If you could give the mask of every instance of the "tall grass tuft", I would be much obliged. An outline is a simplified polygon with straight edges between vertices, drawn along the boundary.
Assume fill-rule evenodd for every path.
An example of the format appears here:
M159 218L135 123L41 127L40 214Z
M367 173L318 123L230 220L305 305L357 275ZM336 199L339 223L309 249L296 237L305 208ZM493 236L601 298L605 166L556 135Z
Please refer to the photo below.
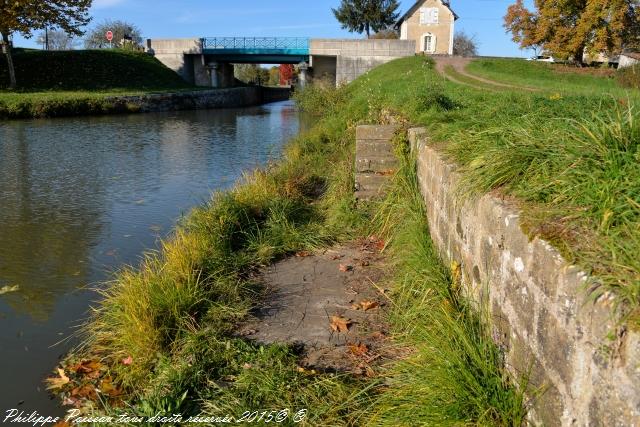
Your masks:
M466 196L479 195L495 189L510 193L527 202L525 220L533 234L538 234L554 243L569 260L579 263L584 269L597 275L602 286L591 287L595 297L608 290L614 291L621 306L636 307L640 304L640 270L636 254L640 251L638 232L640 220L640 170L637 166L640 159L640 114L635 103L625 105L604 105L587 119L556 119L537 126L534 118L526 117L509 127L498 126L480 131L459 133L445 149L461 166L462 180L461 195Z
M390 242L390 256L394 260L393 307L391 318L396 338L409 349L408 357L389 368L387 386L372 410L374 414L371 425L431 425L435 426L456 425L521 426L526 416L523 393L526 384L514 384L506 373L501 352L492 340L488 316L478 307L470 305L459 292L458 285L449 270L443 266L430 238L424 207L418 188L414 159L409 159L396 178L395 186L381 207L375 222L378 229Z

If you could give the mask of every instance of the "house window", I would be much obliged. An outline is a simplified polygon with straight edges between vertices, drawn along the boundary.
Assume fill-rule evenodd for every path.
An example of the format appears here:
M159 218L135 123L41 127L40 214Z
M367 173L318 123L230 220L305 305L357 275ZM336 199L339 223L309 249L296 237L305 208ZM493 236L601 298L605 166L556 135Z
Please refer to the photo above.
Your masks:
M430 33L428 33L423 36L423 51L426 52L431 53L435 52L436 48L436 36Z
M438 8L420 8L420 24L426 25L435 24L439 24L439 12Z

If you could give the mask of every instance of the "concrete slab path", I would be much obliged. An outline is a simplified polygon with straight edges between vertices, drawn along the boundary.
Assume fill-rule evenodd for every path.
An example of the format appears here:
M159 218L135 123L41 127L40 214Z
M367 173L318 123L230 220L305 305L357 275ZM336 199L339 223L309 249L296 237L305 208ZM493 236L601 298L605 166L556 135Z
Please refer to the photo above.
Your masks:
M281 343L299 345L303 350L302 366L313 369L367 374L373 361L385 358L381 353L387 334L384 312L388 307L382 284L386 274L377 239L368 238L349 245L286 259L271 266L264 273L264 281L268 289L268 298L253 311L251 320L241 328L240 335L264 344Z

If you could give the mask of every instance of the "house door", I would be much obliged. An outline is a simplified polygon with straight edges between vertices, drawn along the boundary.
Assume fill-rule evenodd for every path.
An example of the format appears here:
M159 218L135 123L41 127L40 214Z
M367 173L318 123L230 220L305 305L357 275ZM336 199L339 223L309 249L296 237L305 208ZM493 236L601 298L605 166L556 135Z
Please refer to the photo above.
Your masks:
M435 42L436 44L435 38L432 34L428 34L424 36L424 42L423 40L424 46L424 51L427 52L431 53L435 51Z

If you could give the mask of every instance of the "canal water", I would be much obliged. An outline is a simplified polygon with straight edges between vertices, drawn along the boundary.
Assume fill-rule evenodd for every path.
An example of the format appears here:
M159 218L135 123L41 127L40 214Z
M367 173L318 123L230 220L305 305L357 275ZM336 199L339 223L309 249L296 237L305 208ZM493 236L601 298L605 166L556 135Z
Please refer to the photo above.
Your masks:
M194 206L207 200L213 191L231 187L243 173L279 157L283 144L299 130L299 116L292 102L283 102L253 108L46 120L0 122L0 288L18 286L18 290L0 295L0 419L11 408L48 415L60 415L64 411L48 396L42 381L49 375L59 359L75 342L70 338L98 296L88 289L107 279L122 265L137 265L144 250L157 248L158 240L169 233L178 219Z

